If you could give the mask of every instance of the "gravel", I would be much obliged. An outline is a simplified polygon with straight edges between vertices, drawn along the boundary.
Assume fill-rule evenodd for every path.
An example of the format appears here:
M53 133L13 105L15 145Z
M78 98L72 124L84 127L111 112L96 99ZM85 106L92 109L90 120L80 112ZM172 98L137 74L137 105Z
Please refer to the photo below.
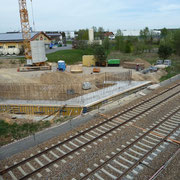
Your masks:
M117 134L111 132L112 136L108 136L108 140L103 138L103 142L98 142L96 146L92 144L92 148L85 148L86 150L85 152L81 151L79 155L73 154L73 159L68 158L64 159L69 163L58 162L56 163L60 166L56 168L52 166L48 168L54 172L48 173L44 170L40 173L45 177L57 177L60 179L69 179L72 177L79 177L79 173L83 172L87 173L86 168L90 167L94 168L93 164L95 163L99 164L100 160L104 158L105 155L111 155L111 151L112 152L116 151L116 148L121 148L121 145L124 144L136 135L142 131L136 128L131 126L127 126L126 128L121 128L121 131L116 130ZM35 154L40 150L46 148L44 147L49 147L53 144L57 144L58 141L63 141L64 139L74 135L76 133L97 123L103 122L102 116L101 118L97 118L85 124L78 128L66 133L62 136L57 137L50 140L24 152L13 156L6 160L1 161L0 169L3 169L5 165L10 165L13 161L19 162L23 157L28 158L31 153ZM168 106L166 105L161 106L160 109L153 111L153 114L150 114L138 120L139 121L135 124L144 128L148 127L161 117L167 112L179 105L179 101L180 97L176 99L168 102ZM112 112L105 114L109 116L112 115L116 112L122 111L122 110L132 106L133 104L137 104L141 100L145 98L143 97L131 103ZM52 159L55 159L52 155L48 153L47 156ZM156 163L162 159L166 158L164 156L157 161L155 161ZM33 166L40 166L36 164L38 163L33 163ZM157 93L161 90L155 90L154 93ZM68 145L69 147L73 147L69 144ZM41 161L45 164L44 160ZM147 95L148 98L151 95ZM144 175L144 170L143 173ZM38 176L33 176L36 177Z

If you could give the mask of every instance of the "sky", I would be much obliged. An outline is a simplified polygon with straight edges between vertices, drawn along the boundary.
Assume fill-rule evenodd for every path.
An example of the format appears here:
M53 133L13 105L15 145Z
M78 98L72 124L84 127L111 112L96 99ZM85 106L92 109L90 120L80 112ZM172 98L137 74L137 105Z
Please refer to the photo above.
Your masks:
M133 30L142 29L148 27L151 29L156 29L165 27L168 28L180 28L180 0L32 0L33 4L33 8L35 24L35 31L72 31L80 29L91 28L94 26L98 27L102 27L106 30L112 31L116 31L117 29L126 30ZM19 7L18 0L1 0L0 9L0 33L11 31L17 31L21 29L20 23L19 12ZM30 0L26 0L27 2L30 24L33 27L32 14L32 10Z

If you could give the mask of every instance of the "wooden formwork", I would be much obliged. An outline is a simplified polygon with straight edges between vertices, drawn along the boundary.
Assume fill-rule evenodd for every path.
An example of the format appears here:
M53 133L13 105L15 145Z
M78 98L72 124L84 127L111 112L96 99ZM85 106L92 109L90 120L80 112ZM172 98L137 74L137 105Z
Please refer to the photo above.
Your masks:
M74 106L48 106L30 105L9 105L1 104L0 107L0 111L1 113L6 112L14 114L19 114L36 115L51 115L57 113L59 110L59 115L66 116L77 116L81 114L83 108L78 106L76 107L77 106L72 107Z

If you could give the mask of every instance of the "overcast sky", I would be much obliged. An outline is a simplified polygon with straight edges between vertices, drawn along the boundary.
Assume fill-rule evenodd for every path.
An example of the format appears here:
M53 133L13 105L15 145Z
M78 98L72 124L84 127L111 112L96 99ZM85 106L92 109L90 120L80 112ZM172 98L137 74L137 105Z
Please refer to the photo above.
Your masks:
M180 28L180 0L32 0L35 20L35 24L36 30L41 31L45 31L49 30L53 31L70 30L77 30L83 28L90 28L94 26L98 27L103 26L105 30L109 30L114 31L118 29L130 29L128 30L137 29L142 29L147 26L151 29L164 27L169 28ZM0 32L12 31L16 30L20 30L19 7L18 0L1 0L0 9ZM32 13L30 0L26 0L27 2L29 14L30 24L32 27Z

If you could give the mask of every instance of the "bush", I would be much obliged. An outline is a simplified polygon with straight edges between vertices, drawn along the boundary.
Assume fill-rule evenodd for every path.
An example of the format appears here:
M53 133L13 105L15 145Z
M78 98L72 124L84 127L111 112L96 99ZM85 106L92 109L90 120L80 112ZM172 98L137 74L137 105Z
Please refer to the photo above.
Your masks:
M158 52L159 57L163 59L167 59L170 55L171 57L171 55L173 51L171 47L167 45L160 45Z
M106 51L105 53L105 48L103 46L99 45L94 45L94 56L96 57L97 61L101 62L106 60L107 56Z
M173 42L174 48L177 55L180 55L180 30L179 30L175 32L174 36L173 40L174 38Z
M124 49L125 53L131 53L131 45L127 42L125 46L125 51Z

